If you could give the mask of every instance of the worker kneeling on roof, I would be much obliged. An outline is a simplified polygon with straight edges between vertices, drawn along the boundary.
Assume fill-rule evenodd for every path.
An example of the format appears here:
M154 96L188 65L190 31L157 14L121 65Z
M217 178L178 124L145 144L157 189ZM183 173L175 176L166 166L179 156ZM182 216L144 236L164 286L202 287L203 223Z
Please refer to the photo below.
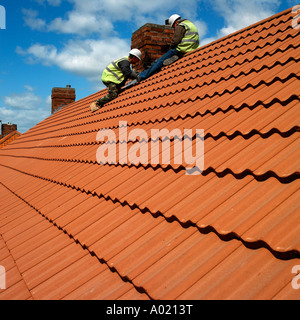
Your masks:
M198 48L200 41L198 31L196 27L193 23L186 19L182 19L178 14L173 14L170 18L166 20L166 24L172 26L175 30L173 38L171 43L170 48L162 57L155 61L149 69L145 70L139 74L140 80L144 80L160 70L163 65L168 65L174 62L180 58L186 53L190 52Z
M92 112L99 110L104 104L109 102L117 97L122 87L128 79L135 79L139 81L138 75L135 71L131 69L131 65L135 64L141 59L142 53L137 49L133 49L129 52L129 56L124 57L116 60L109 64L103 72L101 80L107 86L108 90L108 94L92 103L90 107Z

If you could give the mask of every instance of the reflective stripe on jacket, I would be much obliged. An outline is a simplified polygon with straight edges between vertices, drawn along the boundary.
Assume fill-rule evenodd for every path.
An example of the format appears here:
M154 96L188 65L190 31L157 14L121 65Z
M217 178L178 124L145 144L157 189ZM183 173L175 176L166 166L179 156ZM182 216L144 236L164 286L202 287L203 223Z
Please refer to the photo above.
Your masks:
M105 82L112 82L118 84L122 83L125 79L125 77L122 71L118 66L118 63L122 61L128 60L129 62L129 57L127 56L120 59L118 59L109 64L103 72L102 77L102 81Z
M194 50L198 48L199 46L200 41L198 31L195 25L191 22L187 20L184 20L177 24L184 27L186 31L184 36L182 40L178 45L175 49L181 52L186 53L187 53Z

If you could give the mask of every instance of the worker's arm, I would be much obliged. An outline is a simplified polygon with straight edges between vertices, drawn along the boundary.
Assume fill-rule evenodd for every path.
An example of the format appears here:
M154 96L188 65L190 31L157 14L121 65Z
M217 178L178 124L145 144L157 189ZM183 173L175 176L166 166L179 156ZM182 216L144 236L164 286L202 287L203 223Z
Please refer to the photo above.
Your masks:
M130 62L126 60L124 61L122 61L118 63L118 65L120 68L126 79L130 78L131 79L136 79L137 75L134 73L132 71L130 67Z
M175 30L173 38L171 42L170 47L171 49L175 49L182 40L185 34L185 28L183 26L177 25L175 28Z

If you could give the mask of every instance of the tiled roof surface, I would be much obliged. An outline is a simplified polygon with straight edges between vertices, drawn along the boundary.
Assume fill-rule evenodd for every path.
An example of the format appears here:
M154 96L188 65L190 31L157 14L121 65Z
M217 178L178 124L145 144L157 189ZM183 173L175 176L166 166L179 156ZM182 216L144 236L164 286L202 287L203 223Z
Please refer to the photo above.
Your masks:
M0 290L0 299L277 299L300 299L300 291L293 287L296 275L292 273L294 267L300 264L299 122L300 116L300 50L299 31L290 25L294 15L288 10L194 51L164 70L123 93L97 113L90 113L88 106L93 100L105 94L104 90L67 106L34 127L0 152L0 264L6 268L7 290ZM101 143L96 140L98 130L106 128L114 129L118 138L119 121L127 121L127 130L142 129L150 134L152 128L182 129L204 129L205 141L204 169L202 175L186 175L184 164L137 164L98 164L95 154Z
M1 139L0 140L0 149L4 147L16 139L21 135L21 133L17 131L14 131L10 133Z

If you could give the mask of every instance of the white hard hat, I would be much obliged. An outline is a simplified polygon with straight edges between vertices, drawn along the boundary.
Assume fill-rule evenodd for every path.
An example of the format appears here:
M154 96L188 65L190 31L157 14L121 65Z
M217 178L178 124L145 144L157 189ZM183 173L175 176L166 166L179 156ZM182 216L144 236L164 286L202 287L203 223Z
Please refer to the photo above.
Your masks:
M138 58L140 60L141 60L142 54L140 50L136 49L132 49L129 53L129 54L134 56Z
M169 18L168 23L169 25L173 26L174 22L182 17L177 14L174 14Z

